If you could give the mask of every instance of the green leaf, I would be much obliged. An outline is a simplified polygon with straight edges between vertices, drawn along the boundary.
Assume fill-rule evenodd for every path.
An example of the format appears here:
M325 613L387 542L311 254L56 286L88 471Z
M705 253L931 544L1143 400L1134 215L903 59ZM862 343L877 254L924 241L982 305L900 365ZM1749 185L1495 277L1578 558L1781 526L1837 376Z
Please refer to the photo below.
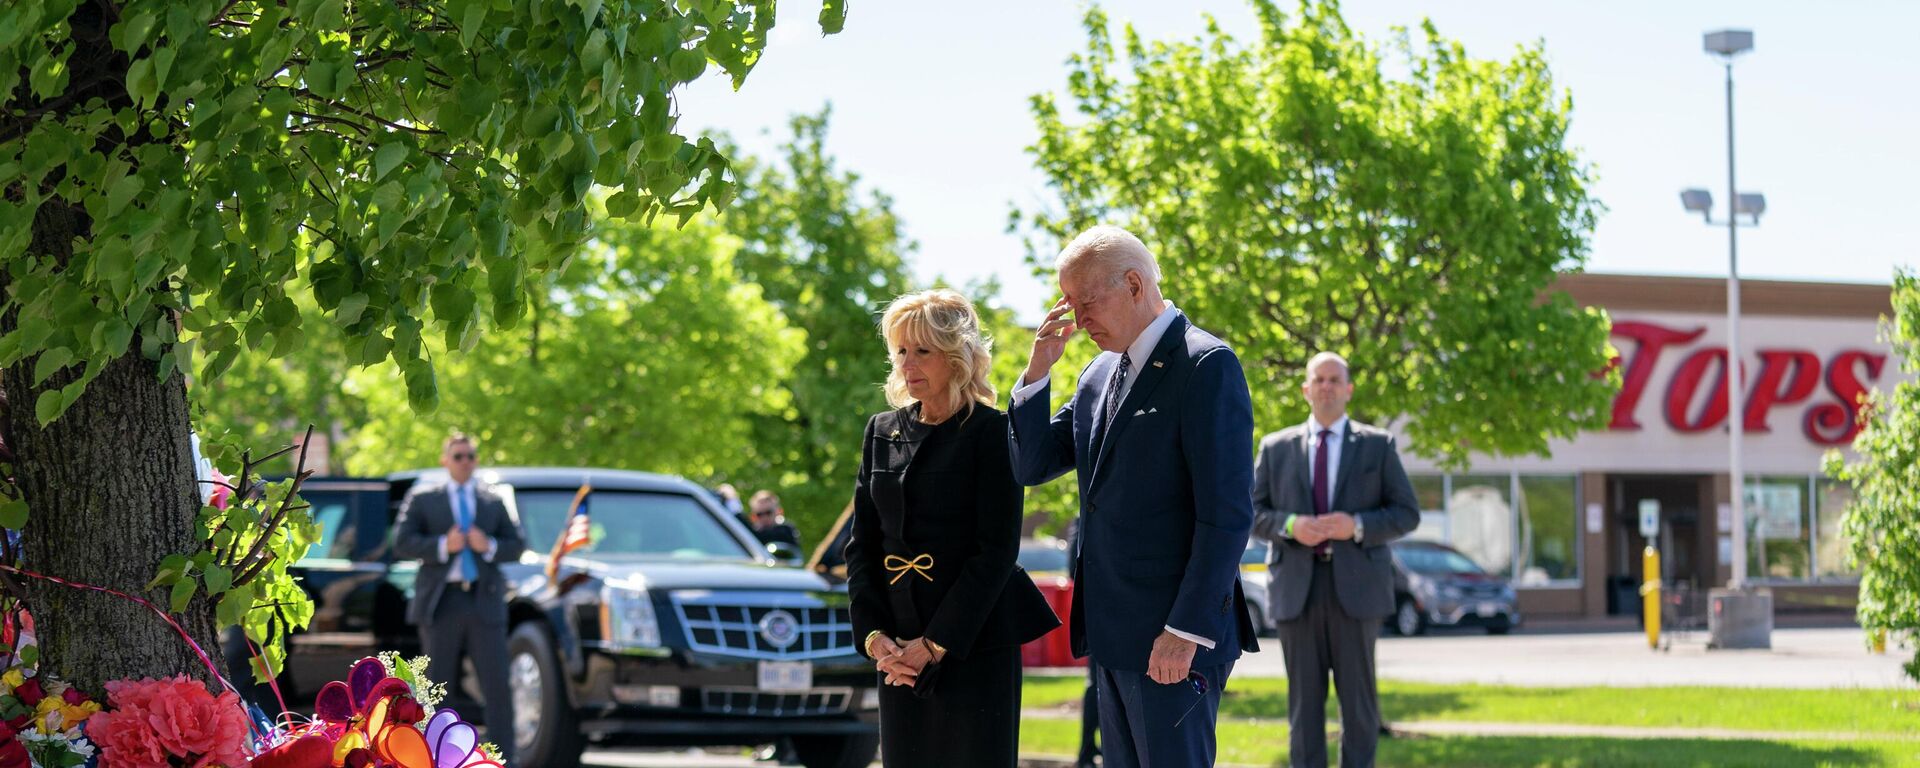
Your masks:
M172 554L164 558L154 579L147 584L144 589L151 590L159 586L171 584L180 578L186 573L189 566L188 558L184 555L178 554Z
M50 424L60 416L65 411L67 404L60 392L56 390L47 390L42 392L36 397L35 406L35 413L40 425L43 427Z
M125 84L128 94L134 98L137 105L143 109L150 108L154 105L158 92L158 86L153 77L153 63L150 58L141 58L131 63L126 76Z
M184 612L199 584L198 580L190 578L183 578L174 583L170 592L170 611L177 614Z
M207 566L203 574L203 579L209 596L218 595L227 591L231 585L233 575L231 569L216 564Z
M823 0L821 10L818 16L818 22L824 35L830 35L840 33L844 28L848 13L847 0Z
M382 145L376 150L374 159L375 169L374 181L378 181L405 159L409 151L408 147L402 143L395 142Z
M145 188L145 181L140 175L129 175L120 178L112 184L108 191L108 201L107 214L109 218L118 216L128 203Z
M36 362L34 370L33 384L37 386L41 385L52 375L72 362L74 355L70 349L63 347L57 347L43 352Z
M0 527L15 530L23 529L28 519L29 513L28 506L24 500L15 499L0 503Z

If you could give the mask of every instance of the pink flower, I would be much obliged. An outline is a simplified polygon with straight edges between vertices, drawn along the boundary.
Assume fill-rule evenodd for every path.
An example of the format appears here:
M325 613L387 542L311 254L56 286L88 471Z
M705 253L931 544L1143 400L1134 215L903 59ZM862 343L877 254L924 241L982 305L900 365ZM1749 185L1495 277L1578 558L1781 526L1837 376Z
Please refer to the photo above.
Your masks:
M162 768L173 763L172 757L193 768L211 765L236 766L245 762L244 746L247 736L247 722L237 696L230 691L215 697L201 684L182 676L158 680L116 681L107 684L111 709L89 718L88 732L102 749L103 768Z

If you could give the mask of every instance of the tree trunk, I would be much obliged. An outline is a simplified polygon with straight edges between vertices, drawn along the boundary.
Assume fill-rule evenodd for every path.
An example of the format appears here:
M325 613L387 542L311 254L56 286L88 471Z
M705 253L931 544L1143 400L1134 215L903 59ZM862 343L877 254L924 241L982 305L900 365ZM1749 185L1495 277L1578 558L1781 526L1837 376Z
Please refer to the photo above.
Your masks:
M127 354L110 363L63 416L42 429L32 407L40 391L61 386L77 378L78 366L57 373L40 387L32 386L33 357L0 372L8 403L4 418L5 435L15 457L15 481L31 512L24 534L25 570L142 596L164 612L169 606L165 590L144 591L167 554L190 554L202 545L193 522L200 507L189 443L189 410L184 378L176 369L159 377L156 363L142 358L137 338ZM125 598L28 579L25 584L41 650L42 670L98 695L108 680L185 674L211 682L211 674L184 639L157 614ZM46 203L35 218L32 251L68 259L74 237L85 237L89 228L84 211L57 199ZM201 596L176 620L218 666L219 644L211 604ZM0 318L0 331L12 332L14 317Z

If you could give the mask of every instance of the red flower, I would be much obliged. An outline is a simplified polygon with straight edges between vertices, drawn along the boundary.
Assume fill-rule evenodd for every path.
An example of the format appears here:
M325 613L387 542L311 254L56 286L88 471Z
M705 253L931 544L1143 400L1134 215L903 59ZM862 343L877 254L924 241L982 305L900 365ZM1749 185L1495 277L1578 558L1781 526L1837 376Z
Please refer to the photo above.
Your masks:
M0 724L0 768L28 768L31 764L31 759L24 745L18 740L15 729L5 724Z
M38 678L36 677L27 680L14 688L14 693L27 707L37 707L41 700L45 697L45 693Z
M159 680L108 682L110 709L90 718L87 732L100 747L103 768L162 768L173 763L169 758L177 758L189 768L200 768L212 764L237 767L246 761L244 746L247 736L247 721L237 696L229 691L215 698L203 685L182 676Z
M76 706L87 702L89 698L77 688L69 687L62 694L63 701L68 705Z

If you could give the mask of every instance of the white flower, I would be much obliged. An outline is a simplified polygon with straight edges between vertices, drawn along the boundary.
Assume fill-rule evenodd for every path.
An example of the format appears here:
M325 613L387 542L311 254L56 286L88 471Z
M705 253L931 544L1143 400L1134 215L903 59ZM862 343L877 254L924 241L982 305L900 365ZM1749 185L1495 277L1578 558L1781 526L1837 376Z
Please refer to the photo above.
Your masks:
M190 442L197 487L201 505L205 506L211 502L214 487L212 483L213 477L213 466L211 460L202 455L200 439L197 434L190 432Z

